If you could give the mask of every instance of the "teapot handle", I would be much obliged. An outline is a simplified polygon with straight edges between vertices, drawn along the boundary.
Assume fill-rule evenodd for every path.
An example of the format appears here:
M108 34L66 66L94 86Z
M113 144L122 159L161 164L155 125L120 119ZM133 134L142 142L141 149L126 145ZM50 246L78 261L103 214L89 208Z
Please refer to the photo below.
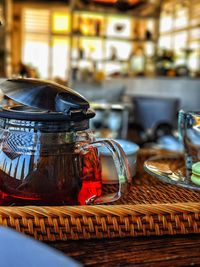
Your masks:
M129 167L128 160L123 150L119 144L116 141L112 140L108 140L104 139L106 140L101 140L92 142L88 145L84 146L82 149L84 150L89 146L97 147L102 146L107 148L112 154L114 164L116 168L118 179L119 188L117 192L113 193L106 194L101 196L97 196L95 195L86 200L86 205L93 204L100 204L112 202L118 200L124 193L128 192L131 180L130 168Z

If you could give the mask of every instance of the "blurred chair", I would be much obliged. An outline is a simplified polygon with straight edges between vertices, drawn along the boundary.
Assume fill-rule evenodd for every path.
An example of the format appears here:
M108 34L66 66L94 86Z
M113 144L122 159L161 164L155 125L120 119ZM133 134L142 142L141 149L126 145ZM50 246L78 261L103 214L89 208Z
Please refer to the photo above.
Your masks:
M144 96L135 96L132 98L133 108L133 117L134 119L130 130L137 132L133 134L137 135L142 136L138 142L142 145L147 142L156 142L156 141L160 135L165 135L170 133L171 134L173 130L177 128L177 118L178 112L180 105L180 100L177 98L164 98ZM140 129L139 134L137 129Z
M177 116L180 105L180 100L177 98L162 98L154 97L138 96L134 96L133 99L134 121L139 124L145 129L153 129L157 125L161 123L167 123L171 125L175 128L177 127Z

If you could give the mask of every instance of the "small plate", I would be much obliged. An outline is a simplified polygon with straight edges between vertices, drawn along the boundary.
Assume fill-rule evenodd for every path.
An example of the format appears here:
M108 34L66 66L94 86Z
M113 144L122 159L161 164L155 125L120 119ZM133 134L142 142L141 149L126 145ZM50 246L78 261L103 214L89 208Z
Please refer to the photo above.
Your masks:
M159 180L167 183L172 184L186 188L195 190L200 191L200 186L195 185L190 179L190 175L187 176L186 173L183 156L181 154L173 155L164 155L152 157L148 159L148 160L144 162L144 168L146 172L155 177Z

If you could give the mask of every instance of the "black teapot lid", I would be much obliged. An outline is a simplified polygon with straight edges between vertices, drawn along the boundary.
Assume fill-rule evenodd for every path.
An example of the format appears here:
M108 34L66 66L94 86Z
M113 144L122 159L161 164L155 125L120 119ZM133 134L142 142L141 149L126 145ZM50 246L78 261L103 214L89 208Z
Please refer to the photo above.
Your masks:
M45 81L37 79L23 78L12 78L4 81L0 84L0 88L6 96L18 103L31 108L31 110L26 108L14 108L16 107L2 109L0 116L5 117L19 119L54 121L80 121L94 117L95 115L94 111L90 109L90 105L86 99L78 93L71 89L53 82Z

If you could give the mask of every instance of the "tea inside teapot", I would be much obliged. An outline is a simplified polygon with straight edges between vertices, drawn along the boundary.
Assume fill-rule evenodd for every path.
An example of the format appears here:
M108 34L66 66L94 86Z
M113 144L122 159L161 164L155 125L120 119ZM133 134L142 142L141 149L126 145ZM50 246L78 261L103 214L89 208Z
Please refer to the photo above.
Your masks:
M101 167L98 158L98 152L96 148L91 148L87 153L82 154L78 149L71 133L52 133L30 132L22 131L23 127L21 127L20 131L16 129L11 132L6 129L1 135L0 168L0 184L2 197L0 197L0 204L13 205L19 205L24 203L28 200L29 204L42 204L50 205L51 204L79 204L79 193L84 183L88 180L92 183L94 181L99 181L98 188L101 187ZM81 199L81 204L91 195L87 195L85 200ZM93 183L92 187L95 187Z
M99 141L98 144L94 142L92 133L89 129L89 120L96 114L91 110L88 101L77 93L70 89L53 83L30 79L10 79L0 84L0 87L7 96L20 103L11 107L3 107L0 111L0 205L71 205L88 204L93 202L100 203L107 201L113 201L117 199L121 196L121 190L109 196L102 196L102 173L101 162L98 149L98 145L103 145L109 148L112 153L117 170L120 185L119 188L123 191L123 184L126 184L130 177L125 157L119 145L112 141Z

